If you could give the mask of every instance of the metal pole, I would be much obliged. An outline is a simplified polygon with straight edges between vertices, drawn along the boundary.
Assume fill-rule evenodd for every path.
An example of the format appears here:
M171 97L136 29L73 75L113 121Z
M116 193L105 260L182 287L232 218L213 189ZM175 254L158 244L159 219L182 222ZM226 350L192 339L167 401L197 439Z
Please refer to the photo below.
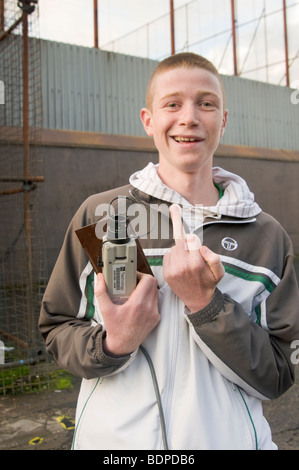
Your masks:
M28 52L28 19L27 15L24 11L22 16L23 36L23 133L24 155L24 176L27 177L30 173L29 144L29 75Z
M237 55L236 37L236 33L235 22L236 22L235 17L235 4L234 0L231 0L231 12L232 28L233 48L233 53L234 71L234 75L238 75Z
M96 48L100 47L98 45L98 0L94 0L94 47Z
M173 0L170 0L170 23L171 41L171 53L172 55L175 54L175 34L174 15L174 5Z
M28 32L28 16L26 12L23 12L22 18L23 46L23 137L24 159L24 178L28 178L30 174L30 156L29 133L29 55ZM28 330L28 341L31 345L32 337L32 287L32 251L31 228L30 190L24 190L24 214L26 238L27 258L27 279L26 298Z
M286 5L286 0L283 0L283 10L284 28L284 32L285 52L285 58L286 78L286 86L288 87L290 86L289 67L288 48L288 43L287 24Z

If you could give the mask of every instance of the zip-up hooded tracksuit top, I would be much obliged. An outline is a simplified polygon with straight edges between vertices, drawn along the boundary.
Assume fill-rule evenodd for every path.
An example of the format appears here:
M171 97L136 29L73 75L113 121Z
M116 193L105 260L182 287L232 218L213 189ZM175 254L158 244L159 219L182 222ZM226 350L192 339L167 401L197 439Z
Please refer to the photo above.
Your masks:
M293 254L290 239L278 222L260 209L243 179L220 168L213 168L213 179L222 194L216 206L207 208L194 208L177 193L164 185L158 176L155 165L149 164L145 169L132 175L127 186L92 196L86 200L78 210L70 224L59 256L45 292L40 317L40 330L46 342L47 348L60 366L83 378L78 401L73 449L135 449L162 450L166 445L169 450L224 449L270 449L274 447L269 426L263 415L261 400L276 398L286 391L294 382L294 366L292 362L292 342L299 338L299 295L293 264ZM157 327L147 337L141 347L128 356L115 358L105 355L101 344L106 331L93 291L96 279L92 266L75 233L77 229L99 221L99 206L110 203L116 196L124 196L148 209L168 207L173 203L180 204L186 232L194 232L202 238L204 244L220 256L226 272L209 306L192 315L180 299L173 293L163 277L163 255L174 244L170 222L168 237L151 237L148 230L140 235L140 242L159 286L159 311L161 319ZM156 379L163 412L159 411L150 364L144 352L150 357ZM161 210L160 224L164 216Z

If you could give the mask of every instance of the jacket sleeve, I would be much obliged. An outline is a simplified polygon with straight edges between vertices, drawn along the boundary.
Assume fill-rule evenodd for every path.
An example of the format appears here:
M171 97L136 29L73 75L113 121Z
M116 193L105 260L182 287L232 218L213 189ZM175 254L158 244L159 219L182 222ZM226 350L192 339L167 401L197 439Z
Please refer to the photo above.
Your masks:
M287 248L284 259L284 267L280 282L267 298L262 307L266 319L265 326L251 320L240 304L235 301L228 295L217 289L214 298L206 308L194 314L187 315L187 319L191 326L195 340L212 363L226 378L240 386L248 393L261 399L270 399L277 398L287 390L294 382L294 365L291 360L293 350L291 346L293 341L299 338L299 301L298 288L293 263L293 256L291 242L287 239Z
M86 278L88 274L93 275L92 268L74 231L90 223L86 214L88 203L84 202L75 215L69 226L59 255L48 284L42 302L39 323L39 329L45 341L47 350L61 367L69 371L74 375L90 379L114 373L126 364L130 357L114 358L105 355L102 348L102 340L105 332L101 324L94 325L86 314L88 302L86 290Z

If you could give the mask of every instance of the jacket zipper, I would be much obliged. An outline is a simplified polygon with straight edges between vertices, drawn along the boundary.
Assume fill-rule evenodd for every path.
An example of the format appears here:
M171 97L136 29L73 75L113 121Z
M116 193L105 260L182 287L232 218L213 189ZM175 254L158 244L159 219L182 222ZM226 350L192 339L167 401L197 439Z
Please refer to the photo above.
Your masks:
M164 403L166 430L167 432L169 429L171 414L172 402L173 396L175 377L177 363L178 349L179 325L180 314L171 317L174 319L172 331L173 332L171 346L170 360L172 365L169 371L165 387Z
M254 448L254 450L258 450L258 440L256 428L252 417L248 406L244 396L239 386L231 382L232 387L234 392L237 399L241 404L243 408L245 407L246 414L248 415L251 425L250 435L251 435Z

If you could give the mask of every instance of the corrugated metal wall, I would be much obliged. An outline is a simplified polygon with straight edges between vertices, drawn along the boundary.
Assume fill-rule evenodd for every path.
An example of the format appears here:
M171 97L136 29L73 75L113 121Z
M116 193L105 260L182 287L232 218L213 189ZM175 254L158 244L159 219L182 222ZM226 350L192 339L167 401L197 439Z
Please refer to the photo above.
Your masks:
M291 96L293 92L290 88L253 81L233 76L224 76L223 79L227 95L227 107L229 110L227 130L222 142L227 144L240 145L293 150L299 150L299 104L296 105L291 103Z
M157 62L146 59L83 47L47 41L42 41L42 67L44 123L45 128L143 136L145 134L139 118L139 112L144 103L147 81ZM228 126L222 142L226 144L299 150L299 106L291 103L291 89L244 79L232 76L223 76L227 96L227 106L229 110Z
M139 116L139 111L144 102L147 82L155 63L150 60L112 53L95 49L46 41L42 41L42 50L43 64L42 68L44 111L44 128L84 131L131 135L144 135Z

